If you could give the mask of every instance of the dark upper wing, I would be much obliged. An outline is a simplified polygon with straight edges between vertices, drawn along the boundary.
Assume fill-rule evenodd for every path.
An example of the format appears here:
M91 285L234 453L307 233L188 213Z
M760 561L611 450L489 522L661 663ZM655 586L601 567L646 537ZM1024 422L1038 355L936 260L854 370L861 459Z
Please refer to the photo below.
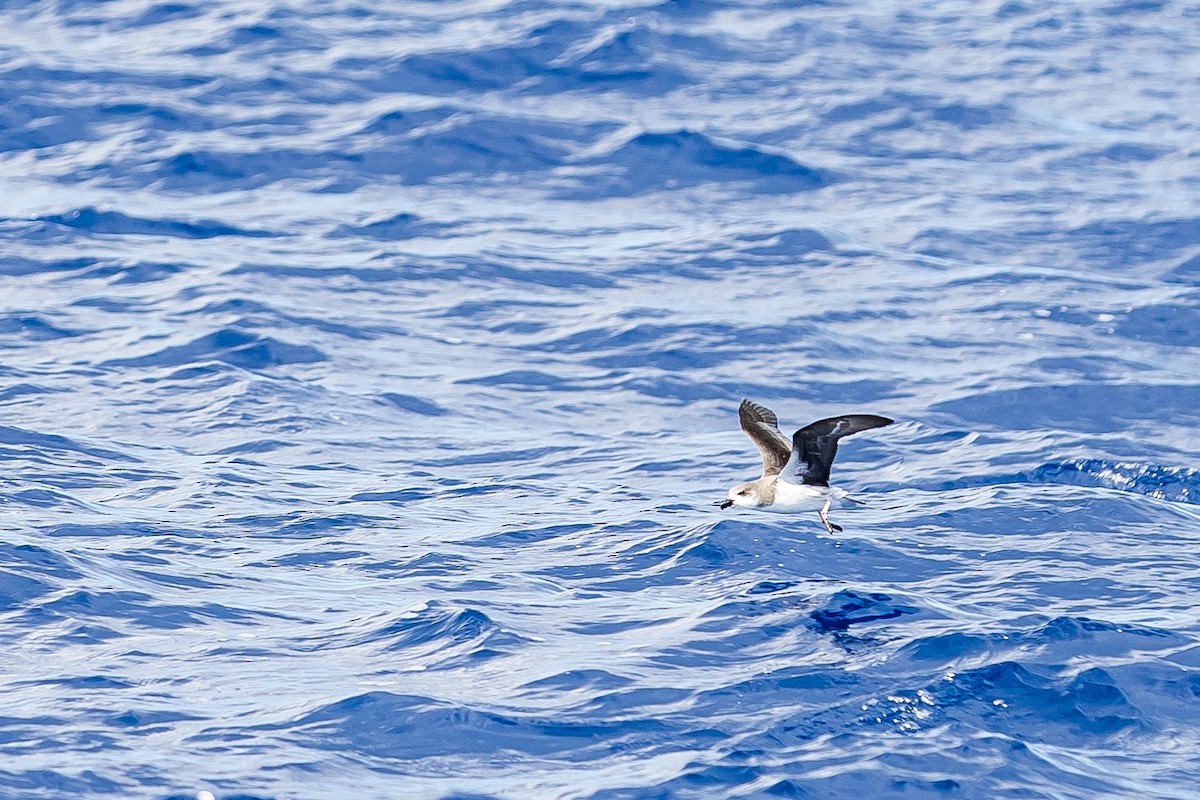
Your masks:
M892 424L894 420L874 415L846 415L817 421L795 432L793 436L793 454L784 472L784 479L790 482L800 482L811 485L827 486L831 467L837 452L838 440L855 433Z
M744 398L739 407L740 425L762 454L764 476L774 475L780 472L789 459L792 449L787 439L778 428L777 416L771 410Z

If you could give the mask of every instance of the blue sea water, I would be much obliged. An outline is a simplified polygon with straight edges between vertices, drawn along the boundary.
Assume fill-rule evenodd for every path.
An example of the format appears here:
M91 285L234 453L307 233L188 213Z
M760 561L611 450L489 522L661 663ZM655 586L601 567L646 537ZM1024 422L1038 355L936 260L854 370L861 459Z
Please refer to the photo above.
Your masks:
M298 798L1200 798L1200 5L1184 2L895 2L457 0L453 2L34 0L0 3L0 401L0 510L0 798ZM757 476L758 458L736 423L743 395L776 409L786 430L841 411L887 414L898 424L844 441L833 478L868 503L834 512L845 532L828 536L815 517L716 510L729 485Z

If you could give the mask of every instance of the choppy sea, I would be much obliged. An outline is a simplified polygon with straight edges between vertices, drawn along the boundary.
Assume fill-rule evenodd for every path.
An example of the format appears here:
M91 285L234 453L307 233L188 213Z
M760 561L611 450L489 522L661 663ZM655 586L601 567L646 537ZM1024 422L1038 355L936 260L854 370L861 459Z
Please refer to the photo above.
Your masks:
M1171 0L958 2L723 0L366 2L362 0L11 0L0 4L0 798L636 800L642 798L1200 798L1200 4ZM837 412L884 413L898 424L844 441L833 479L868 504L834 512L845 532L829 536L816 518L715 509L730 485L758 476L758 457L736 423L742 396L774 408L786 431Z

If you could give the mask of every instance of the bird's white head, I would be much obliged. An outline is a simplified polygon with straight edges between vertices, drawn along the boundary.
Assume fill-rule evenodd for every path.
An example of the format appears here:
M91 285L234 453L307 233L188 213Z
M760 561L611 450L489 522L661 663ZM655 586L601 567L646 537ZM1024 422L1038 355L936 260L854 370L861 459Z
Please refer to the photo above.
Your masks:
M758 482L748 482L732 487L728 493L728 499L720 504L720 508L727 508L734 505L743 507L754 508L758 507L762 504Z

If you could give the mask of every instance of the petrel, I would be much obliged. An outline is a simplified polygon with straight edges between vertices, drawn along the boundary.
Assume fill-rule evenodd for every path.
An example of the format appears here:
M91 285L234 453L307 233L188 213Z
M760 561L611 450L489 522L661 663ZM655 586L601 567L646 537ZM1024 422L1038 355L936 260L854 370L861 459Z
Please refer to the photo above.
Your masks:
M847 498L849 492L829 484L830 469L837 452L838 442L841 438L863 431L893 424L894 420L875 415L851 414L818 420L796 431L790 444L779 429L776 413L761 405L744 398L738 408L741 427L761 452L764 473L756 480L740 484L730 489L726 500L718 504L723 509L735 505L759 510L786 513L816 510L828 532L844 530L827 518L832 504Z

